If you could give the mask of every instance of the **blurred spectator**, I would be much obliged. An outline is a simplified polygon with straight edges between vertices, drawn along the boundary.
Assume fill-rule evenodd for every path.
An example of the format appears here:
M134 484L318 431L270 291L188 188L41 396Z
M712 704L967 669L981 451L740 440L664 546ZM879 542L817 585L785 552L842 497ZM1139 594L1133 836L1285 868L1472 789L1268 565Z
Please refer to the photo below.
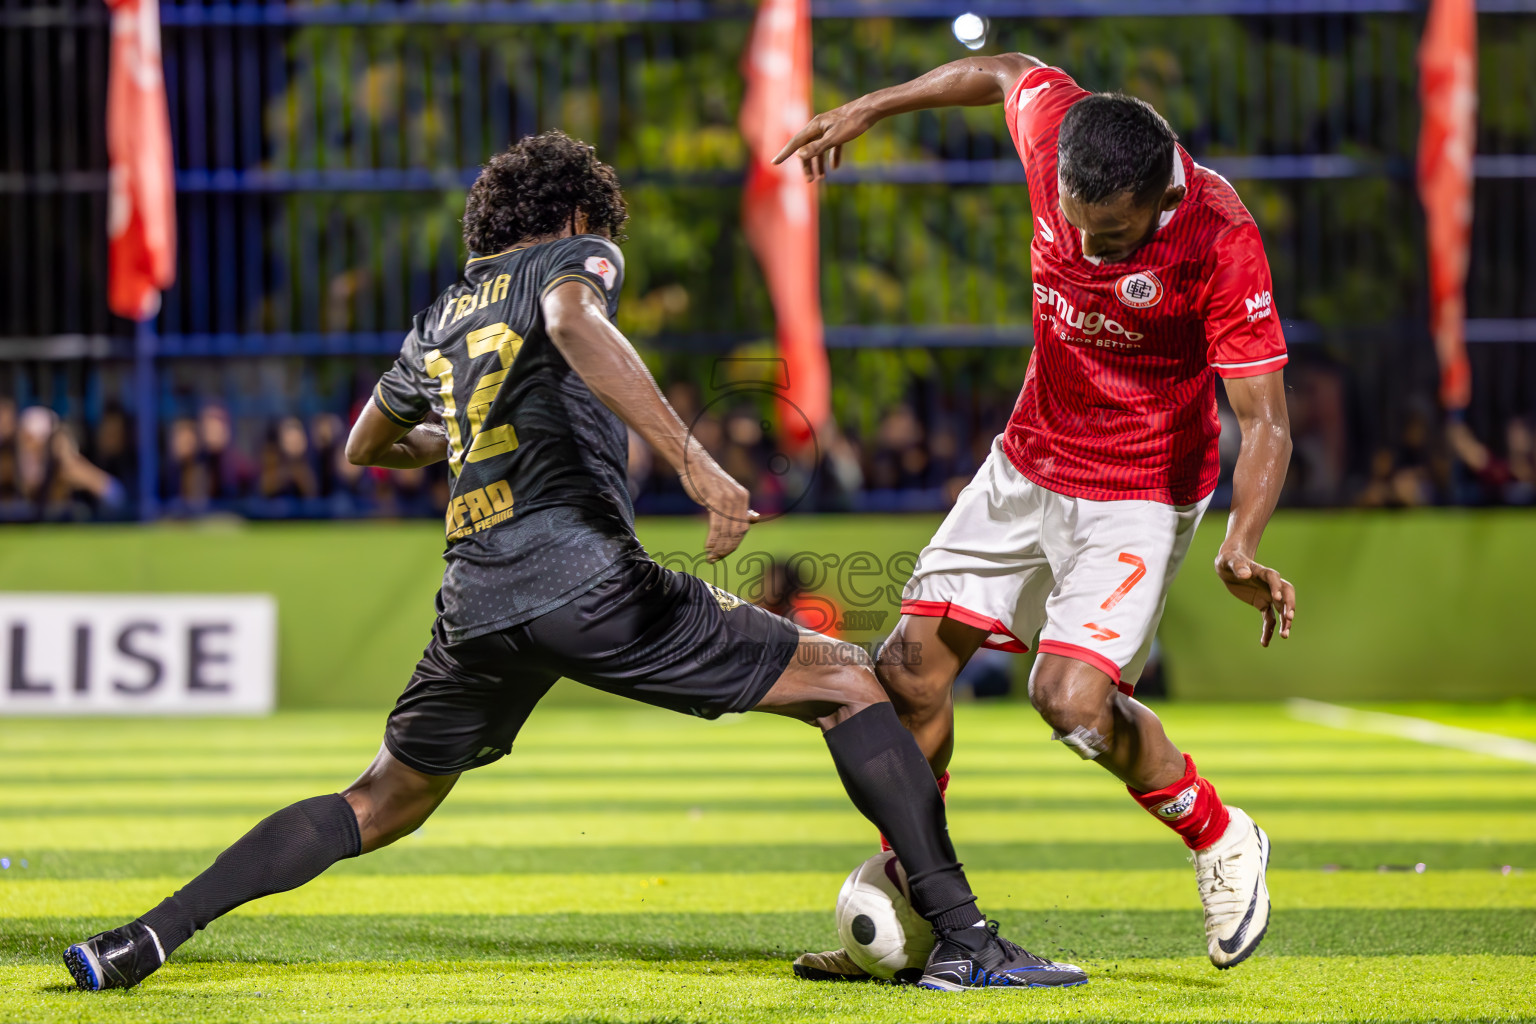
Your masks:
M1435 464L1430 425L1431 417L1426 408L1419 406L1410 411L1401 436L1402 440L1396 451L1388 447L1379 448L1373 455L1370 470L1370 478L1357 503L1369 507L1416 507L1435 503L1437 494Z
M17 421L15 449L15 483L18 497L32 508L37 519L85 518L92 510L76 506L77 499L88 498L100 507L117 508L123 504L125 493L121 483L94 465L80 453L74 437L53 411L41 406L32 406L23 411Z
M321 412L310 418L309 439L313 447L319 493L325 497L330 497L348 488L348 475L343 468L351 465L345 458L346 427L340 416L331 412Z
M127 485L137 480L138 465L137 450L130 420L120 406L112 405L106 408L95 432L95 442L92 453L94 463L110 476Z
M863 411L856 403L844 411L847 423L830 422L816 444L797 451L782 451L774 405L752 390L707 392L687 379L667 384L664 394L701 444L751 491L754 509L769 515L782 512L943 510L953 504L1007 421L1015 392L1005 383L976 379L941 388L935 380L913 384L910 401L884 406L867 435L856 433ZM1536 441L1529 408L1478 436L1467 422L1444 422L1431 396L1410 396L1399 430L1372 450L1355 447L1352 431L1368 436L1376 426L1355 416L1344 371L1316 354L1287 371L1294 454L1281 500L1283 505L1409 507L1431 504L1536 505ZM198 410L164 424L158 491L168 511L182 515L229 513L257 516L438 516L446 502L444 467L400 474L354 467L344 457L347 420L325 395L303 417L285 416L268 419L213 398L195 386L178 397ZM41 419L34 415L32 441L22 442L17 400L0 396L0 518L101 515L104 507L93 489L58 477L59 467L79 459L132 489L138 481L138 452L132 416L109 398L81 456L67 425L41 456L35 442ZM641 514L688 514L696 511L672 469L632 437L627 482ZM1236 422L1218 388L1222 477L1214 504L1225 505L1240 439ZM48 474L51 509L45 513L38 504L40 472ZM54 487L74 487L60 506Z
M204 468L209 497L224 502L249 496L255 477L255 468L249 458L234 445L232 423L228 410L222 405L210 403L202 408L198 420L199 461Z
M1531 429L1524 419L1518 417L1511 420L1506 427L1506 454L1501 456L1480 441L1460 416L1448 418L1445 431L1447 443L1452 454L1470 473L1472 485L1471 493L1457 496L1463 503L1525 505L1536 499L1536 466L1533 462Z
M446 494L439 494L424 467L390 470L375 469L379 512L384 515L394 517L441 517L446 506Z
M182 514L201 514L209 511L212 489L207 466L201 458L201 445L196 421L185 416L172 421L167 431L166 455L162 471L161 494L173 510Z
M1527 505L1536 503L1536 432L1530 420L1524 417L1514 417L1509 423L1507 429L1507 452L1513 479L1506 493L1507 503L1515 505Z
M16 440L17 420L15 403L9 397L0 397L0 502L9 502L17 500L20 496L17 474L16 455Z
M262 450L259 479L259 492L263 498L315 498L320 496L319 484L311 456L309 440L301 421L296 416L288 416L281 419L271 430Z
M1349 457L1344 381L1342 374L1331 366L1309 363L1294 365L1287 375L1287 398L1293 445L1293 452L1286 483L1285 501L1289 504L1323 506L1336 502L1344 489ZM1223 446L1228 441L1224 431Z
M909 405L899 405L887 411L877 429L874 448L869 454L869 464L866 476L870 487L877 489L919 488L926 485L930 455L925 443L925 429Z

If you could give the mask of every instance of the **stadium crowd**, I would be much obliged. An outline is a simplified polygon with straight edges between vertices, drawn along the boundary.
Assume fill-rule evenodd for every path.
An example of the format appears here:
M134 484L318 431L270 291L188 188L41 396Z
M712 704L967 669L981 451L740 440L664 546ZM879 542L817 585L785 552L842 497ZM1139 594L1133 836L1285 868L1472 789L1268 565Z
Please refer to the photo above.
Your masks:
M983 394L890 405L864 437L850 425L794 456L781 456L771 422L753 402L702 405L696 386L679 381L666 388L670 400L717 460L753 491L754 507L768 515L792 511L909 511L946 509L974 472L1010 411L1012 396ZM446 469L388 470L353 467L344 456L345 433L356 411L236 418L225 404L213 399L162 424L158 495L162 514L174 517L229 515L251 518L437 517L447 501ZM1352 444L1340 388L1335 378L1299 367L1291 407L1296 449L1283 503L1309 507L1536 504L1536 430L1530 416L1513 415L1486 438L1460 418L1444 418L1427 403L1410 410L1397 434L1370 450ZM138 456L133 418L119 405L108 405L89 427L40 404L19 408L13 399L0 395L0 521L126 520L137 517ZM628 481L639 513L689 513L693 508L674 475L632 438ZM1236 423L1223 405L1222 459L1228 472L1236 457Z

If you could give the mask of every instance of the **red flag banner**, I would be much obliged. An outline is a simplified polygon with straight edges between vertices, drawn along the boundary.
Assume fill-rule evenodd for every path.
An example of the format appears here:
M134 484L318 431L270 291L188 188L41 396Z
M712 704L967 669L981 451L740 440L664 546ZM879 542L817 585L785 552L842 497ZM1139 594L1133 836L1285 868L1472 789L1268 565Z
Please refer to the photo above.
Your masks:
M775 312L778 344L788 372L787 400L804 416L786 415L782 424L787 440L796 448L810 440L830 416L830 377L824 342L819 287L818 212L816 187L804 180L798 159L774 167L772 157L810 119L811 35L809 0L762 0L743 62L746 90L739 120L750 158L743 202L743 229L765 276Z
M173 284L175 273L175 212L172 149L162 68L158 0L105 0L111 10L112 25L107 111L107 138L110 167L110 189L108 215L109 249L109 306L115 314L134 320L148 319L158 313L161 291Z
M1470 369L1465 346L1465 288L1470 245L1477 101L1476 0L1432 0L1419 55L1422 118L1418 157L1418 185L1426 216L1430 296L1430 325L1441 369L1441 402L1449 410L1465 408L1470 400Z

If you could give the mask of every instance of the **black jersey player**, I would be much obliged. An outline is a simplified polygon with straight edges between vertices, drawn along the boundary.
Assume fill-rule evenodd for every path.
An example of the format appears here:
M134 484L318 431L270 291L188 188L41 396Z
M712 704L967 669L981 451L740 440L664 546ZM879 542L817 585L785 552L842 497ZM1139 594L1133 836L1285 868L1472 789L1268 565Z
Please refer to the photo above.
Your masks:
M635 538L625 479L628 424L679 472L689 495L709 510L708 555L718 559L736 548L752 518L746 492L690 436L613 320L624 271L614 240L628 216L616 177L588 147L555 131L523 140L489 162L470 191L463 225L470 257L462 278L416 318L396 363L383 377L349 437L347 456L357 464L408 468L448 460L454 485L446 513L447 563L431 640L386 725L383 750L344 791L303 800L264 819L198 876L134 922L68 947L63 959L82 989L126 987L139 983L197 931L244 902L302 885L339 860L377 849L417 829L447 795L461 772L502 758L537 701L559 677L704 718L756 709L818 724L852 801L889 839L909 874L912 901L940 935L924 981L942 988L1079 984L1087 979L1081 969L1032 956L986 927L947 836L943 803L925 759L891 707L863 651L811 632L649 559Z

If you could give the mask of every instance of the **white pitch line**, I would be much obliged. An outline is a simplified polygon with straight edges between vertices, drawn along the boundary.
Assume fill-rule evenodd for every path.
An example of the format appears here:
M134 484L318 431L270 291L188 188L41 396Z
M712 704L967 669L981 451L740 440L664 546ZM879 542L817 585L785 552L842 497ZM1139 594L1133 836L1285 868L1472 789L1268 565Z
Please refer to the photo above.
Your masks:
M1295 719L1339 729L1377 733L1480 754L1536 764L1536 742L1452 726L1420 718L1360 710L1338 705L1301 698L1287 700L1288 713Z

